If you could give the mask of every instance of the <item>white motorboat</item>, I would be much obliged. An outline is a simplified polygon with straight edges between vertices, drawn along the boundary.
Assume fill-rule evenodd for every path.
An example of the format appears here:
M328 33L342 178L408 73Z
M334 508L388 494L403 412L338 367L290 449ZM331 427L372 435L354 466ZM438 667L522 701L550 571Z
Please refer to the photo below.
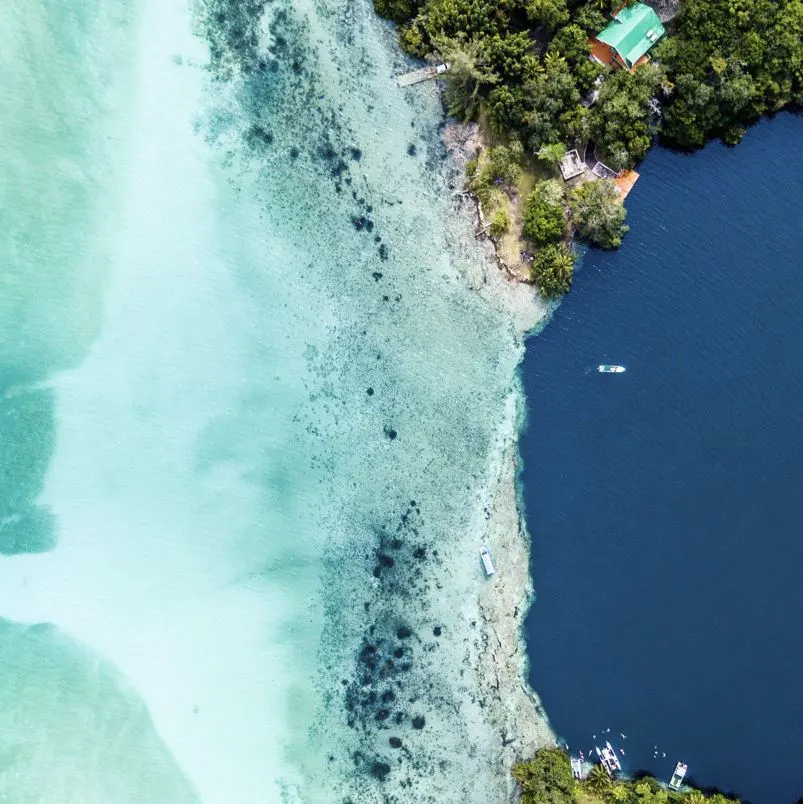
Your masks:
M623 373L626 371L625 367L619 365L607 364L600 364L597 369L599 373Z
M687 771L687 764L680 762L678 762L668 786L677 792L680 788Z
M486 576L489 577L494 574L495 570L491 558L490 553L487 547L483 546L480 551L480 555Z

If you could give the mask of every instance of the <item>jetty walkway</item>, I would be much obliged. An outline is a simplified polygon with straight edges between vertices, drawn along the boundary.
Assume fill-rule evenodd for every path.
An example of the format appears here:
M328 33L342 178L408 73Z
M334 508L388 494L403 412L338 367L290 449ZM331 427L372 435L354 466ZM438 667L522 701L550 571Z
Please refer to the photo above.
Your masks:
M425 67L397 76L398 85L404 87L419 83L445 73L449 68L448 64L445 63L437 65Z

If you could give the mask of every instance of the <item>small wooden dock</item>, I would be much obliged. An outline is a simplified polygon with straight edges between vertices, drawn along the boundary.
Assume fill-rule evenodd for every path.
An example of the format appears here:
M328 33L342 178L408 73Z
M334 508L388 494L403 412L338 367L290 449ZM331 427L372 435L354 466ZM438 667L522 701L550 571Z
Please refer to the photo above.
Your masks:
M441 64L422 68L403 74L397 77L398 86L404 87L419 83L428 80L444 73L448 70L449 65L445 63Z
M626 197L633 187L638 179L640 174L633 170L625 170L614 179L614 183L619 191L619 200L623 202Z

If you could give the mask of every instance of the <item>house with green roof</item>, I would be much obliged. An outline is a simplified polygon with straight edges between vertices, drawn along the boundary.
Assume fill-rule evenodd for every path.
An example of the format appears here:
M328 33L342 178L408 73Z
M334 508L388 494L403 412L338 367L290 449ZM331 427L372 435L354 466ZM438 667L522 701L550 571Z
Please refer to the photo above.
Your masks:
M650 7L640 2L624 6L614 15L611 23L595 37L590 40L591 58L603 64L624 67L630 71L649 60L648 52L659 39L665 34L665 30L655 11Z

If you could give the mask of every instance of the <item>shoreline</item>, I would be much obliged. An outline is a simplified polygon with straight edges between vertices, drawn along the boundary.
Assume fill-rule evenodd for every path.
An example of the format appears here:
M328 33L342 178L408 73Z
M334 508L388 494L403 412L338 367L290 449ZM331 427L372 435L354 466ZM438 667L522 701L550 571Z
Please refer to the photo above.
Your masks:
M501 788L509 801L515 800L515 782L510 772L516 762L531 758L538 750L559 744L538 693L529 685L527 652L523 629L525 619L535 597L531 567L531 537L527 530L521 503L519 437L526 418L526 399L518 378L512 378L513 388L500 412L498 430L488 456L487 468L469 530L483 535L483 542L489 547L497 570L492 578L484 578L477 597L478 627L470 644L479 689L486 692L484 704L486 720L500 738L499 769L503 776ZM493 306L504 308L521 344L521 360L524 357L524 334L538 330L547 324L555 305L542 298L531 281L517 275L504 263L492 238L475 234L483 219L479 201L465 189L465 161L473 157L479 134L476 125L447 122L441 138L464 183L454 196L458 213L466 214L464 202L469 199L476 241L488 257L473 275L466 277L467 284Z
M473 643L476 654L479 685L493 692L486 699L489 721L501 737L501 765L506 778L508 797L512 800L515 785L510 772L515 762L532 757L537 750L557 745L557 736L552 728L537 692L531 688L527 679L528 661L523 632L524 620L535 597L530 566L530 542L520 503L518 480L520 461L518 449L518 437L523 421L524 396L518 387L506 401L502 423L490 460L484 499L479 500L478 511L484 511L487 521L485 528L486 541L496 561L497 573L486 581L479 594L479 631Z
M531 758L538 750L559 744L538 693L529 685L527 652L523 629L525 619L535 597L531 566L531 538L524 518L519 480L521 466L518 442L526 417L526 399L518 378L512 378L513 387L500 414L495 441L488 453L487 469L469 530L481 534L493 557L497 571L492 578L485 578L477 597L478 627L470 642L479 690L487 691L484 703L486 720L500 738L499 770L503 777L500 787L509 802L515 800L516 784L511 773L514 763ZM481 294L490 305L504 308L521 344L521 360L524 356L524 336L547 325L554 306L539 294L532 280L517 275L505 264L492 237L478 235L483 220L480 202L466 188L465 163L475 156L481 137L478 125L447 121L442 134L443 143L464 184L453 194L457 214L466 214L464 203L469 200L475 240L488 257L473 275L465 277L469 287Z

